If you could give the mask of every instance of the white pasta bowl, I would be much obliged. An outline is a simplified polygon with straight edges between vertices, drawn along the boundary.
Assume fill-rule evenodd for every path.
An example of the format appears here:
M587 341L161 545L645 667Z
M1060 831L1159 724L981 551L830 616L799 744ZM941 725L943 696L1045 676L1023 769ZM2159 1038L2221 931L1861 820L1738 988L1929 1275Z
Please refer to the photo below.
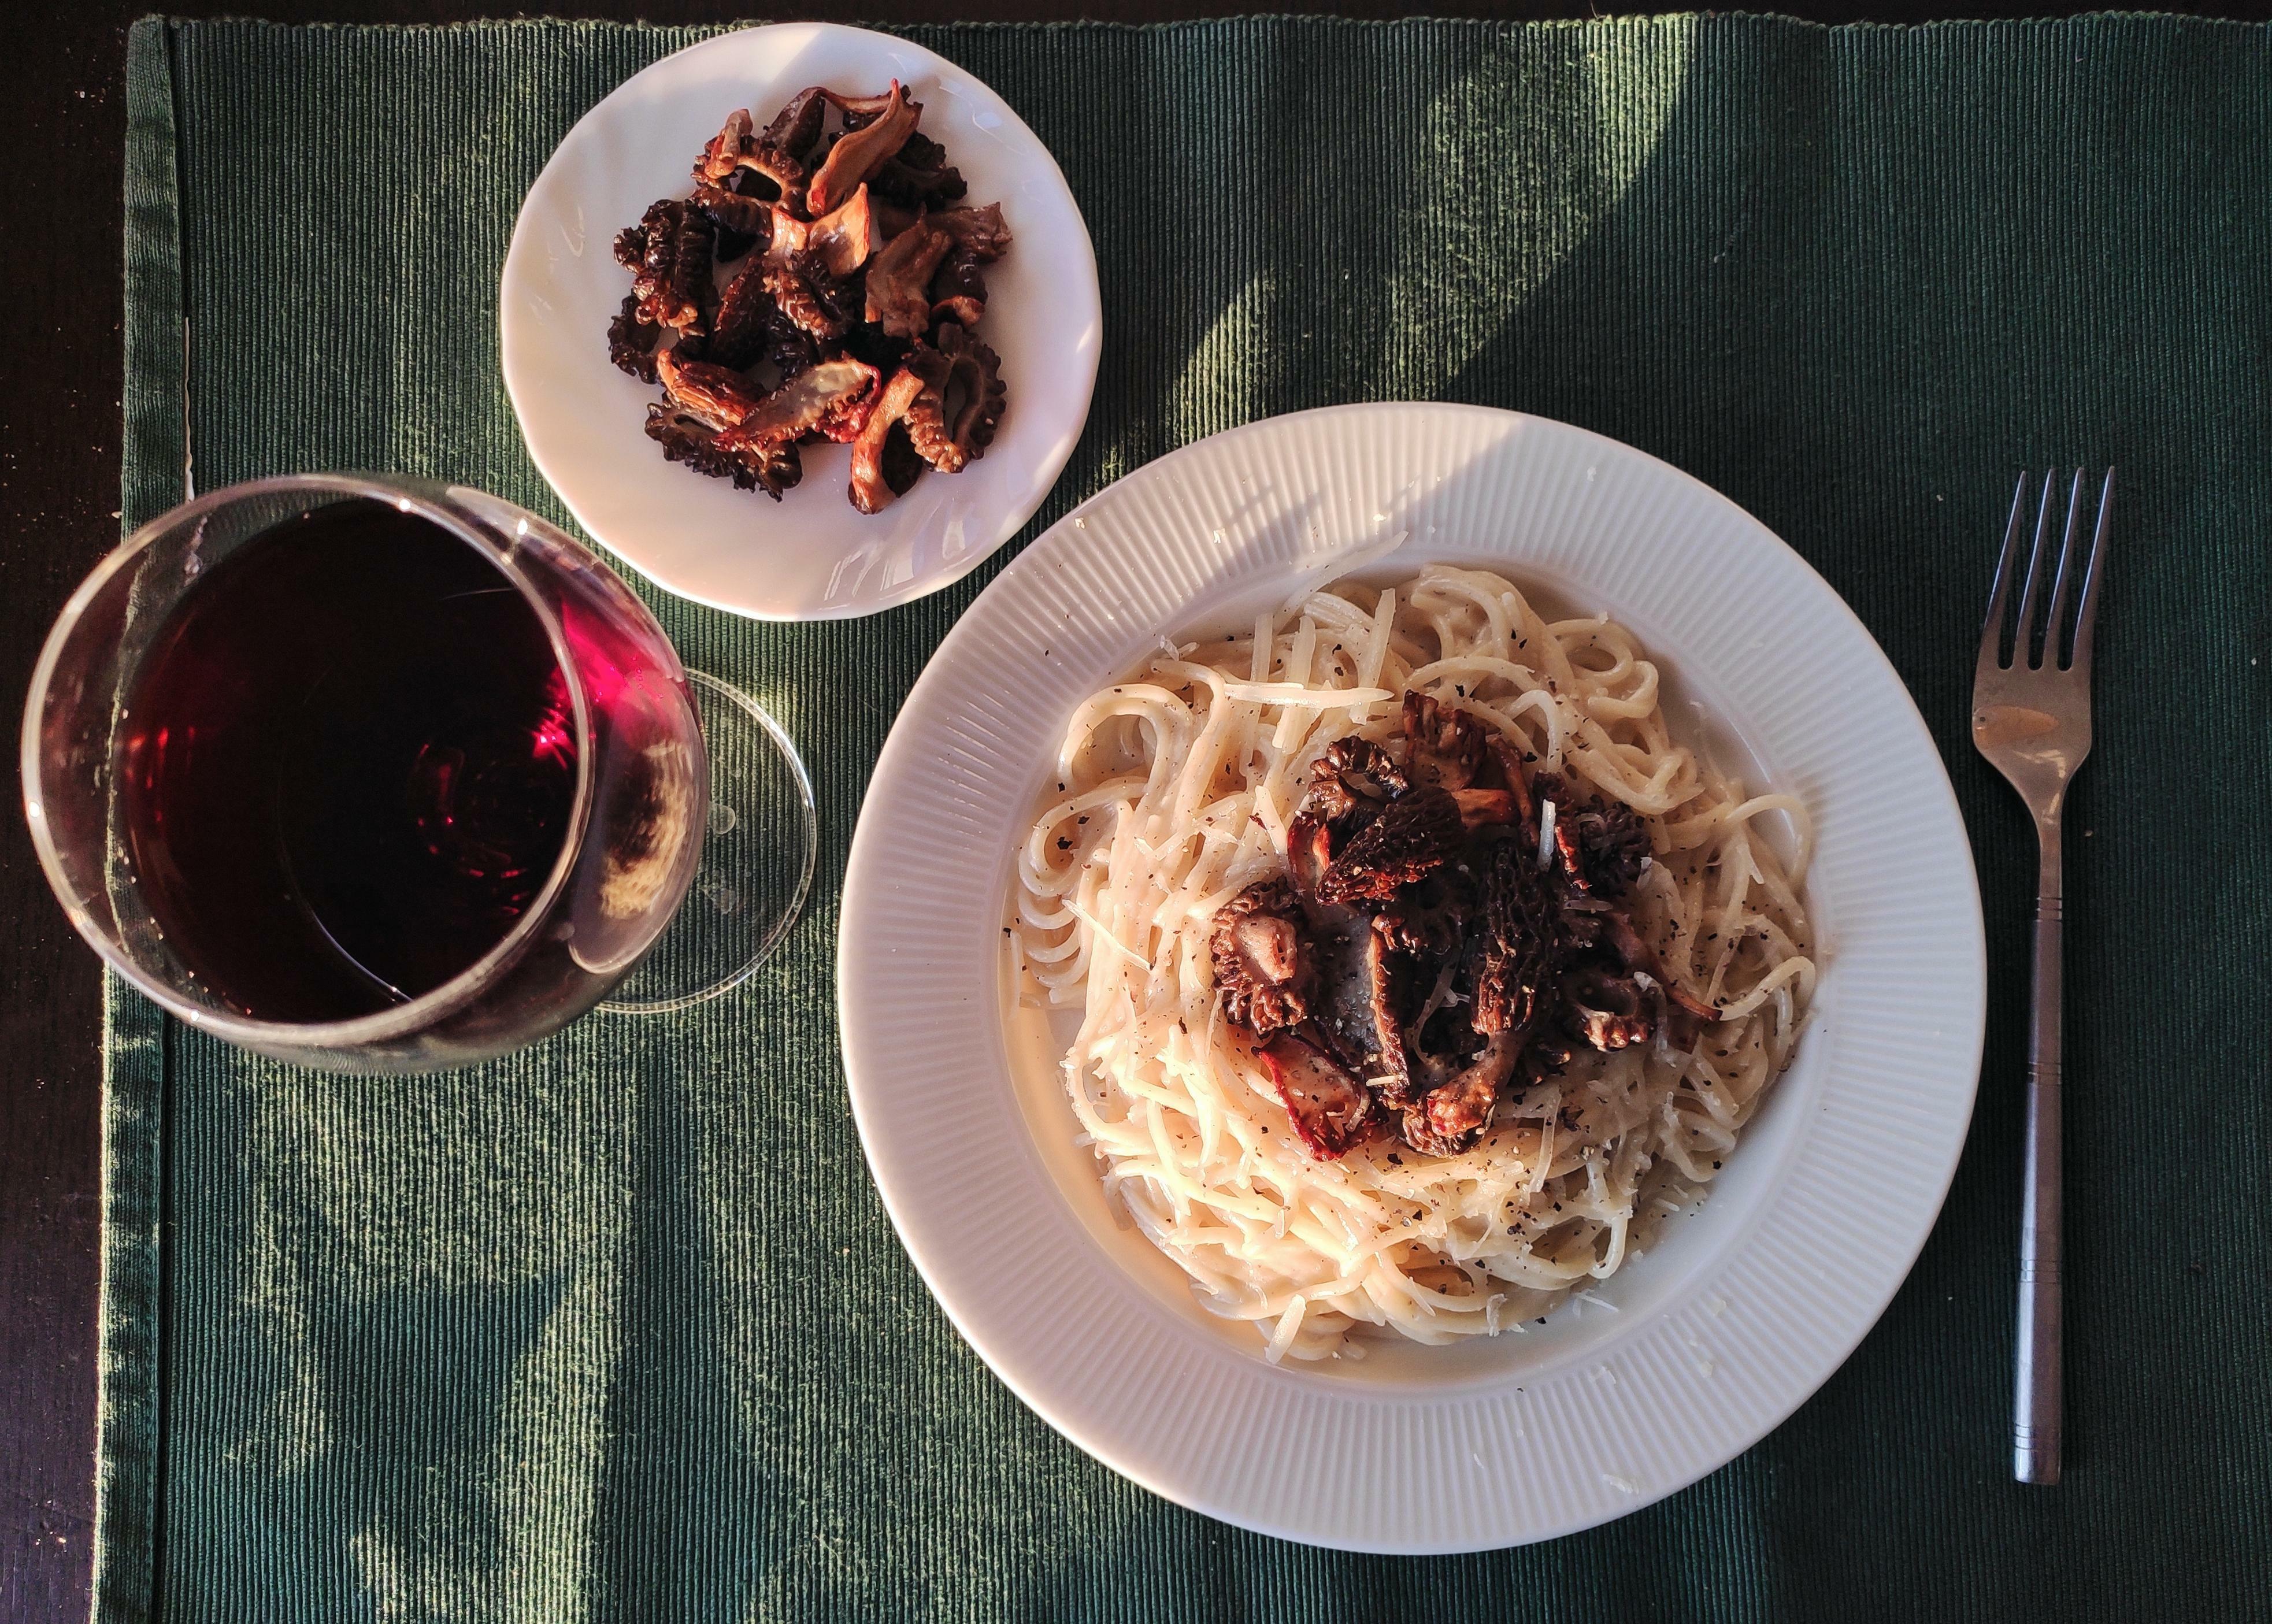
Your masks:
M587 532L650 580L678 595L755 617L802 621L870 614L924 595L965 575L1024 526L1054 484L1085 424L1102 348L1101 305L1093 251L1080 212L1049 150L996 93L955 64L905 40L838 25L794 23L728 33L676 53L631 78L593 109L563 140L524 200L504 268L499 308L502 365L508 393L533 460ZM848 447L806 446L803 480L778 503L669 462L643 432L647 403L661 393L609 363L605 333L630 285L610 243L658 198L687 195L691 164L734 109L751 108L760 123L807 85L877 94L895 78L923 104L922 131L944 143L975 204L999 202L1014 242L1005 257L987 267L988 306L976 334L999 353L1010 400L998 435L984 454L954 476L927 473L878 515L862 515L848 503Z
M1103 490L1022 553L964 615L910 694L878 765L851 850L840 938L838 988L851 1100L874 1177L908 1254L957 1328L1022 1399L1074 1443L1155 1493L1245 1528L1323 1545L1417 1553L1525 1544L1611 1520L1696 1481L1771 1431L1842 1364L1895 1296L1937 1216L1969 1122L1984 1022L1984 941L1969 844L1938 752L1890 663L1828 584L1753 518L1691 477L1627 446L1561 423L1477 408L1386 403L1308 412L1245 426L1183 449ZM1695 1214L1673 1220L1648 1253L1540 1324L1446 1346L1368 1339L1364 1361L1270 1364L1253 1327L1208 1314L1181 1271L1112 1212L1057 1071L1066 1029L1018 1007L1001 949L1015 859L1072 710L1170 635L1234 625L1342 573L1394 581L1438 561L1495 569L1558 607L1621 620L1666 671L1668 716L1754 783L1797 793L1814 814L1816 846L1805 894L1823 968L1800 1047Z

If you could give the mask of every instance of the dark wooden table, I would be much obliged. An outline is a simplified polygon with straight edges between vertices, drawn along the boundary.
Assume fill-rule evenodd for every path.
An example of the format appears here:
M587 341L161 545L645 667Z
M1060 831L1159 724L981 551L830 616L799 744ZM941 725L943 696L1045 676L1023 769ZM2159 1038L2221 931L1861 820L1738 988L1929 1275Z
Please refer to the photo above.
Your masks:
M123 80L125 30L146 0L85 0L11 21L0 58L0 228L10 248L6 343L0 350L0 715L10 745L40 641L71 588L117 538L121 393ZM100 1167L100 980L94 958L74 937L40 874L23 820L11 804L0 816L0 1620L18 1624L87 1616L93 1537ZM1439 0L1425 4L1227 4L1213 0L972 0L945 8L908 0L866 0L793 12L849 21L1074 17L1144 22L1257 9L1386 17L1402 12L1529 19L1599 15L1588 0ZM1788 0L1775 8L1822 22L2044 15L2098 8L2009 0L1967 9L1939 0ZM460 0L312 0L257 9L291 21L443 22L497 13ZM560 5L554 13L684 22L731 18L735 9L703 0L621 0ZM2168 7L2201 16L2272 17L2272 0ZM172 0L177 15L244 14L243 1ZM1613 10L1653 12L1682 7L1620 5Z

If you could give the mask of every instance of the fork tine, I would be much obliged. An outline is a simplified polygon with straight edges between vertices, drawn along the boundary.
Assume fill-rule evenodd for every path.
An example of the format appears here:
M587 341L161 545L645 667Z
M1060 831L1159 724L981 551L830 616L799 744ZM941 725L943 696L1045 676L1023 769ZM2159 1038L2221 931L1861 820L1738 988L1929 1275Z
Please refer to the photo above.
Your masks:
M2001 641L2028 500L2029 474L2024 470L2019 475L2006 536L1997 566L1982 635L1980 663L1984 666L2000 666L2004 662Z
M2081 587L2070 667L2088 673L2109 534L2115 469L2110 464L2101 491L2088 569Z
M2047 555L2052 502L2057 484L2056 468L2045 472L2032 548L2014 630L2012 665L2031 667L2037 663L2034 630L2045 593L2052 565Z
M2066 500L2066 509L2057 562L2056 575L2044 619L2042 663L2052 669L2061 668L2069 640L2066 625L2066 610L2086 565L2078 556L2077 537L2083 510L2085 469L2078 465L2074 472Z

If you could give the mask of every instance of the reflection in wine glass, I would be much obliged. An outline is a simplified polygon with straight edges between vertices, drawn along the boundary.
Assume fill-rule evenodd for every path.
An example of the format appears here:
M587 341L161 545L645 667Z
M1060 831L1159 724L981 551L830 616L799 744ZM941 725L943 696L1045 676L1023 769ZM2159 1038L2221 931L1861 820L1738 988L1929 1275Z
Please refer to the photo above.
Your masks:
M811 878L817 847L812 790L803 762L780 724L751 697L701 670L685 672L708 749L709 797L704 828L703 857L690 894L660 939L599 1007L615 1014L665 1014L712 997L747 979L769 955L794 920ZM785 830L803 831L802 839L783 839Z
M75 925L121 975L183 1019L235 1043L292 1059L363 1070L464 1064L535 1041L602 1001L629 1012L681 1007L744 980L788 927L809 883L816 840L810 784L788 738L752 700L684 668L646 608L587 550L544 520L479 491L392 477L306 475L251 483L194 500L137 531L74 595L44 649L27 705L22 747L26 808L42 863Z

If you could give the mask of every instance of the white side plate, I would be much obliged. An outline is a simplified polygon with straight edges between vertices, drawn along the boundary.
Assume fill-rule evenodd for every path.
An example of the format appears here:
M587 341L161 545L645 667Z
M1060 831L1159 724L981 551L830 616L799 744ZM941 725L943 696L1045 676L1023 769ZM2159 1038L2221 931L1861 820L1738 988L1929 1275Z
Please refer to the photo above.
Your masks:
M1969 849L1938 752L1895 671L1851 611L1805 562L1749 515L1696 481L1631 448L1557 423L1470 408L1373 404L1296 415L1223 433L1159 460L1106 490L1030 547L975 602L914 688L878 764L851 849L837 981L851 1097L872 1170L904 1245L957 1328L1023 1400L1083 1449L1159 1493L1244 1527L1318 1545L1416 1553L1518 1545L1605 1522L1696 1481L1773 1429L1842 1362L1896 1292L1938 1213L1969 1125L1984 1019L1984 941ZM1018 840L1072 707L1170 632L1217 622L1356 560L1368 579L1400 579L1439 559L1497 568L1571 609L1611 611L1668 668L1677 726L1682 697L1712 715L1720 741L1813 808L1819 842L1807 894L1827 962L1800 1050L1702 1208L1594 1294L1524 1331L1448 1348L1373 1344L1363 1363L1270 1366L1252 1328L1214 1321L1140 1235L1116 1226L1058 1088L1051 1041L1009 1009L998 949Z
M586 531L666 590L722 609L769 619L820 619L869 614L937 591L968 573L1025 524L1054 484L1086 421L1102 345L1095 257L1080 213L1047 148L990 88L933 53L891 36L833 25L796 23L719 35L654 64L619 86L573 127L528 192L516 225L499 291L503 371L530 455ZM959 475L928 473L880 515L861 515L847 502L848 447L803 447L803 480L780 504L669 463L643 431L646 404L660 393L609 364L605 333L630 285L611 255L612 238L659 198L687 195L692 162L733 109L749 107L761 123L799 89L818 83L858 94L881 91L897 78L923 106L921 130L944 144L977 203L1000 202L1014 245L987 273L990 303L978 335L999 353L1010 402L994 445Z

